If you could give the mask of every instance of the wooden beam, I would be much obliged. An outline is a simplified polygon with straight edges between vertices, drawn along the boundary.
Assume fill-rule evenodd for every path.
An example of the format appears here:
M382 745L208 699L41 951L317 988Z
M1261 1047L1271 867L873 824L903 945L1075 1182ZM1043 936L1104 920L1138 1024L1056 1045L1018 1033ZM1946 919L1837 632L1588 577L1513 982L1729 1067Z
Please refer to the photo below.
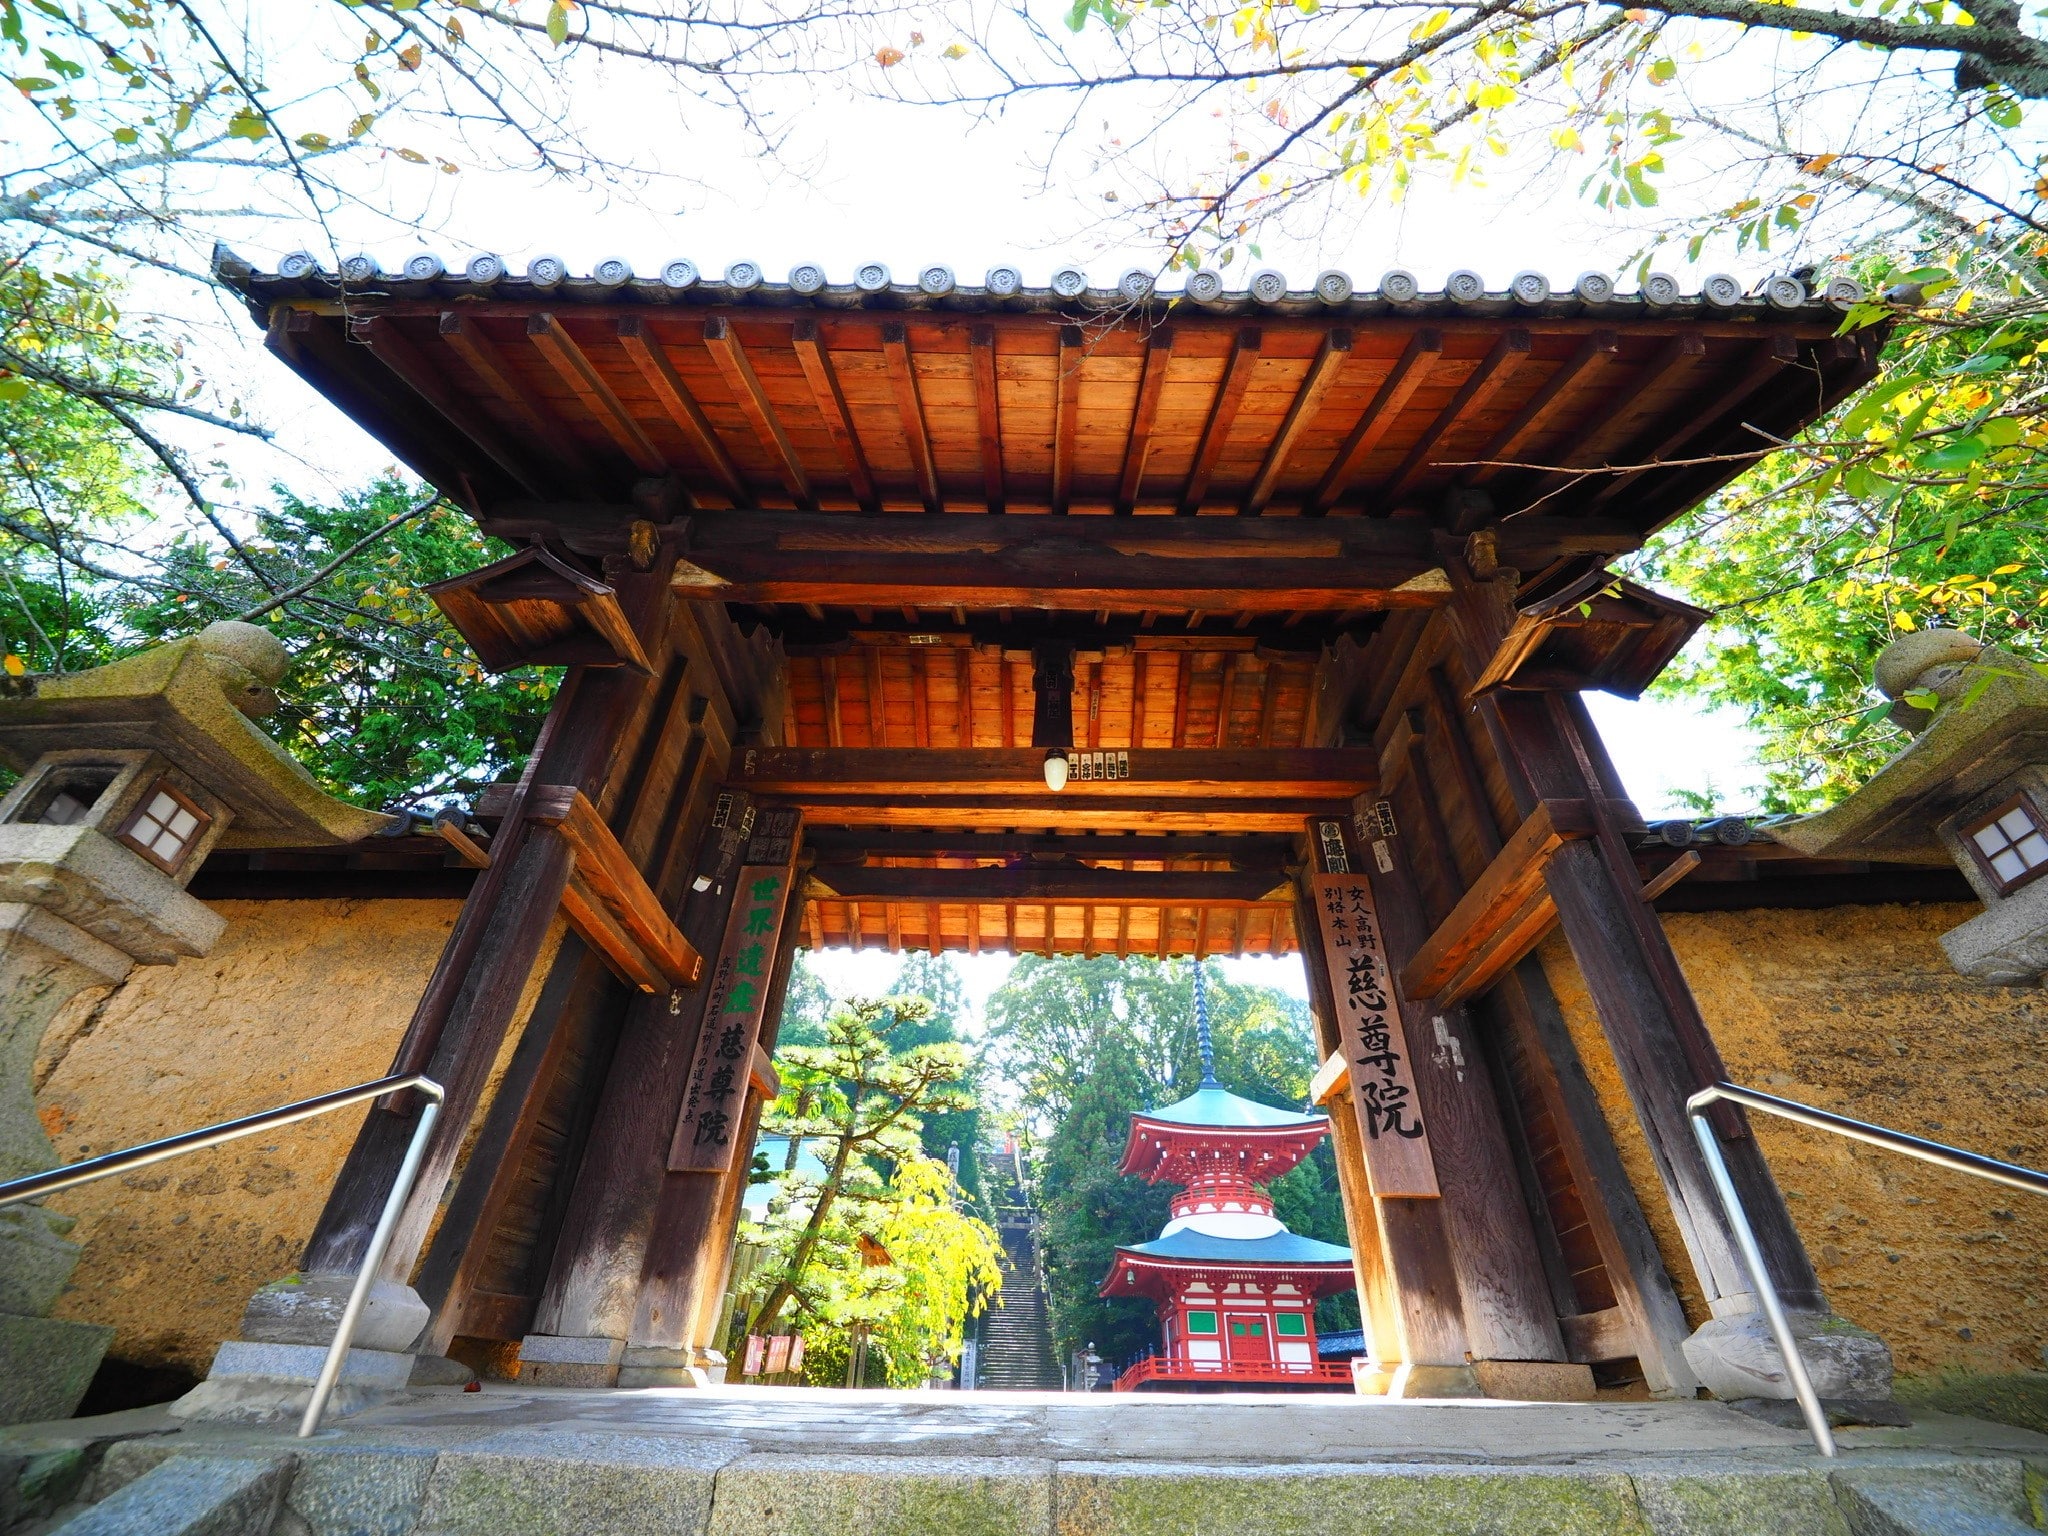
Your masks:
M1073 793L1071 784L1066 792L1029 794L1020 786L997 793L924 793L897 789L883 793L810 793L785 797L805 809L808 823L853 828L875 827L915 829L940 825L995 832L1023 825L1057 825L1076 832L1279 833L1298 826L1304 816L1342 804L1312 796L1197 795L1118 798Z
M1668 456L1683 457L1684 447L1721 423L1725 417L1799 362L1800 350L1794 338L1777 335L1753 350L1729 384L1674 428L1630 445L1627 457L1638 462L1652 462ZM1589 511L1603 507L1626 493L1649 469L1613 476L1584 504Z
M370 353L422 400L518 483L543 494L547 477L527 461L526 455L507 441L495 422L470 398L455 388L441 370L420 352L402 334L389 316L372 316L356 324L353 334L367 344Z
M1005 493L996 351L996 327L986 323L970 326L968 335L970 366L976 407L986 510L997 515L1005 511Z
M755 501L743 477L704 412L641 316L624 316L616 322L621 348L637 367L646 383L709 469L712 476L734 507L751 505Z
M1350 1083L1350 1064L1342 1050L1331 1052L1313 1076L1308 1093L1308 1103L1323 1106L1349 1089Z
M1427 327L1415 333L1393 365L1374 398L1305 502L1303 513L1324 511L1342 498L1364 462L1392 429L1411 396L1423 384L1443 350L1442 333Z
M736 752L732 782L757 794L803 799L821 795L908 794L1045 796L1042 750L1036 748L896 749L760 747ZM1050 798L1060 805L1107 799L1145 800L1176 797L1342 800L1377 787L1378 757L1371 749L1232 748L1228 749L1151 749L1108 752L1104 756L1128 760L1128 777L1090 780L1079 762L1066 788Z
M1547 428L1564 409L1588 389L1597 386L1606 370L1620 358L1618 333L1605 330L1590 333L1571 358L1562 364L1538 390L1474 455L1477 460L1512 460L1526 442ZM1480 461L1460 476L1460 484L1482 485L1500 472L1500 466Z
M727 319L716 315L703 322L703 342L718 366L730 392L761 443L771 451L785 489L800 509L811 509L816 503L805 469L759 379L735 330Z
M1353 333L1347 328L1329 330L1299 387L1287 413L1270 444L1264 460L1240 504L1244 514L1257 516L1265 509L1303 435L1312 424L1325 395L1337 379L1353 348Z
M1633 406L1674 379L1695 374L1706 365L1707 347L1704 338L1689 330L1668 340L1648 362L1627 379L1596 426L1584 435L1561 460L1562 469L1542 474L1526 493L1525 501L1531 504L1584 477L1581 472L1604 464L1617 446L1626 441L1630 426L1636 418Z
M881 329L883 355L910 456L914 480L927 512L938 513L944 510L933 453L905 325L900 322L885 322Z
M1579 800L1541 800L1481 875L1403 969L1400 979L1404 994L1415 999L1434 999L1437 1007L1446 1008L1486 988L1533 947L1551 921L1542 877L1551 857L1568 841L1592 836L1596 829L1592 808Z
M1184 517L1198 512L1259 359L1262 343L1262 331L1250 326L1237 332L1188 477L1181 494L1178 511Z
M440 314L437 329L442 341L457 355L483 385L485 392L511 410L535 442L579 481L587 481L592 473L589 461L561 420L547 415L535 406L530 392L515 381L497 347L474 319L453 310Z
M824 898L899 903L984 903L1007 902L1084 904L1100 906L1143 906L1164 905L1227 907L1292 901L1285 872L1243 873L1228 871L1139 871L1074 867L991 866L971 869L888 866L820 866L811 875L811 892Z
M1129 835L1007 831L993 832L874 829L852 830L819 826L808 831L806 845L826 865L883 857L1028 858L1061 861L1113 860L1147 862L1192 859L1229 861L1241 869L1277 870L1285 866L1292 840L1284 837L1235 835Z
M665 475L671 471L670 464L598 372L554 314L538 311L527 318L526 333L530 343L643 475Z
M1149 332L1140 384L1133 412L1114 510L1118 515L1130 515L1141 491L1162 392L1173 350L1174 334L1172 327L1163 325Z
M821 338L817 318L803 315L792 324L792 342L817 409L837 449L855 499L864 511L872 513L880 510L879 497L836 372Z
M674 924L591 802L576 787L559 785L535 785L528 793L524 815L534 823L556 827L575 855L577 883L589 893L591 907L605 919L603 930L608 938L623 930L656 969L660 978L670 987L695 987L702 973L703 959ZM659 990L643 983L643 990Z
M1276 613L1303 610L1439 607L1449 591L1423 520L1086 519L1053 523L1035 518L961 514L938 519L853 519L840 515L749 511L693 513L685 533L691 595L740 602L880 607L910 603L922 607L1108 609L1126 611L1150 607ZM493 527L536 526L552 509L511 503L492 512ZM552 511L580 524L597 521L596 508L559 506Z
M1451 400L1418 439L1381 494L1390 506L1413 489L1431 467L1434 450L1469 416L1480 411L1511 378L1531 353L1532 340L1528 331L1517 328L1504 333Z
M1080 371L1085 355L1084 334L1078 326L1064 325L1059 328L1056 364L1051 512L1055 514L1068 513L1073 489L1074 463L1077 451Z

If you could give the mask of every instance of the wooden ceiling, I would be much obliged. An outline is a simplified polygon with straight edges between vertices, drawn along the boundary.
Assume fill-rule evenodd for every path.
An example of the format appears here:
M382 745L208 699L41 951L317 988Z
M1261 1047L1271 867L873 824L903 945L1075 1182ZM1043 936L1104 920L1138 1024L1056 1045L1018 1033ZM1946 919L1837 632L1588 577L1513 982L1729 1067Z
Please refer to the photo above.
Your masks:
M279 357L496 535L590 558L623 554L648 537L676 540L686 558L677 582L784 641L790 683L778 741L787 747L998 751L1031 743L1033 643L1052 634L1079 646L1072 692L1076 750L1284 750L1335 737L1315 716L1313 673L1325 644L1368 637L1388 611L1442 604L1445 542L1487 534L1502 564L1532 572L1611 559L1739 472L1761 433L1788 436L1870 375L1874 340L1836 337L1846 290L1821 298L1782 278L1764 295L1615 295L1595 281L1554 297L1539 285L1491 293L1461 273L1441 293L1353 292L1348 281L1207 296L1152 294L1148 284L962 287L937 268L904 285L866 268L852 285L801 269L783 286L739 268L713 283L682 261L640 280L615 263L584 279L542 265L522 279L486 258L458 276L425 257L390 275L359 261L344 280L298 257L265 274L223 251L215 270L247 302ZM1186 800L1165 813L1134 800L1053 798L1021 786L974 809L906 794L893 818L843 798L806 808L820 835L872 825L1009 837L1005 846L872 854L862 899L845 861L806 911L814 942L1098 952L1283 952L1296 945L1287 904L1247 890L1272 857L1091 855L1087 839L1273 833ZM880 871L929 868L937 892L979 868L1006 900L904 900ZM1182 887L1232 892L1177 905L1157 875L1230 877ZM1280 789L1273 806L1300 826L1301 802Z

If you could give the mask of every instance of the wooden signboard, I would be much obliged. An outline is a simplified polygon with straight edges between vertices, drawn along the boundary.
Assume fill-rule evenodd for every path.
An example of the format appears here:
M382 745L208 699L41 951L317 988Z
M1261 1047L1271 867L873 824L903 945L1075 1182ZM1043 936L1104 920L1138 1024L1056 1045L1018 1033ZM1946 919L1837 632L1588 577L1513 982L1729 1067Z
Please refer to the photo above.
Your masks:
M733 1165L778 937L792 890L800 813L789 808L765 809L747 846L746 861L736 872L736 894L708 984L705 1009L667 1162L670 1172L727 1173Z
M1321 942L1336 1011L1342 1051L1349 1065L1349 1088L1363 1140L1364 1161L1375 1198L1438 1198L1440 1191L1415 1089L1415 1082L1370 886L1364 876L1317 874L1312 881Z

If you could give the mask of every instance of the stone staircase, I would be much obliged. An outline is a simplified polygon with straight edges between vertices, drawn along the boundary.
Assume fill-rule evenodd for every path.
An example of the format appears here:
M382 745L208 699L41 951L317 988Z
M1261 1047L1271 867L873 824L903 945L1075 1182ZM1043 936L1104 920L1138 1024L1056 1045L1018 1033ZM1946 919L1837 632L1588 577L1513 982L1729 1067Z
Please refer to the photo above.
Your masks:
M1013 1161L999 1154L983 1152L983 1184L996 1208L997 1224L1004 1250L1000 1302L982 1316L976 1387L991 1390L1059 1390L1063 1385L1053 1348L1046 1298L1040 1281L1035 1213L1030 1206L1028 1192L1019 1182Z

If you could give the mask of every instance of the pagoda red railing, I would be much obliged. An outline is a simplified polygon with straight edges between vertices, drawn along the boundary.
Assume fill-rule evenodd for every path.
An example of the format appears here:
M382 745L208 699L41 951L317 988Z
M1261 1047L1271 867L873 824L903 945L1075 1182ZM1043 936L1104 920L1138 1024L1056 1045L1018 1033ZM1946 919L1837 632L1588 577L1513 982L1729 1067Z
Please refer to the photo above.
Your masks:
M1202 1362L1156 1356L1138 1361L1123 1372L1114 1385L1115 1392L1133 1391L1145 1383L1156 1381L1180 1381L1230 1384L1243 1383L1301 1384L1306 1383L1350 1385L1353 1379L1350 1364L1270 1362Z

